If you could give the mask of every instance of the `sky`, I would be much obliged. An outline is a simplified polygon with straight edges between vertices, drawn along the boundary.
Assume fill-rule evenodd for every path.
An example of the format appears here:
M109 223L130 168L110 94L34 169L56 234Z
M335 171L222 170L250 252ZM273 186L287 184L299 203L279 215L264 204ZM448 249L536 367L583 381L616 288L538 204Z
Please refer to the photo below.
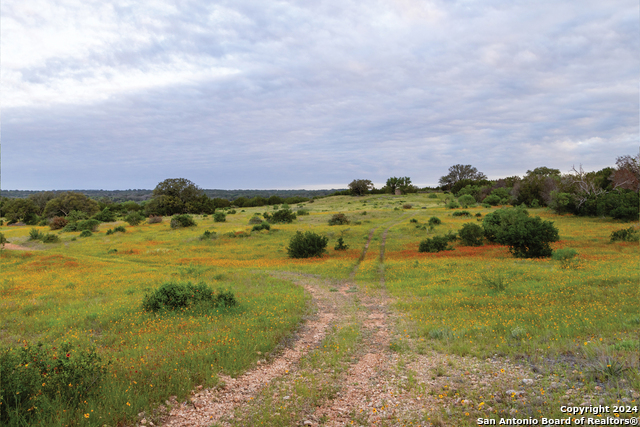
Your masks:
M523 174L541 165L567 172L575 165L591 171L614 165L617 156L639 152L640 14L638 0L537 0L437 1L421 0L207 1L5 0L0 5L0 58L1 182L2 189L40 190L153 188L165 178L186 178L206 189L297 189L345 188L354 179L368 179L381 187L390 176L409 176L415 185L435 185L452 164L471 164L492 179Z

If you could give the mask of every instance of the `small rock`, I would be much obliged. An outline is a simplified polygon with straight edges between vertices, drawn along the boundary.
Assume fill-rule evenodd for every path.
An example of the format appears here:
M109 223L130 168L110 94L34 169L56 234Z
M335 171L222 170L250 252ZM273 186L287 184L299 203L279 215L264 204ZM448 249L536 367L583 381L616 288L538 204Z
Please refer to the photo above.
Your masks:
M284 396L283 399L284 400L289 400L290 398L290 396L286 395L288 396Z
M525 385L529 385L527 386L533 385L534 381L533 379L523 379L522 382Z
M306 420L302 423L305 425L313 425L312 421L308 420Z
M511 416L512 415L514 415L518 412L517 411L515 408L511 408L509 412Z
M147 422L147 420L143 418L140 422L142 423L140 424L146 424Z
M631 400L628 398L622 398L621 401L623 403L631 403Z

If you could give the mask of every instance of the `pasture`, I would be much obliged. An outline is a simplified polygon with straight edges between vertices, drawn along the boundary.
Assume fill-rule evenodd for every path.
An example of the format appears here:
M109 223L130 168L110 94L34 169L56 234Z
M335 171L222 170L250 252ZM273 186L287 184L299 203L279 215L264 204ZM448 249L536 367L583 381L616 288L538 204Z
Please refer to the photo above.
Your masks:
M452 251L420 253L417 245L425 238L457 231L467 222L476 222L496 208L470 207L471 217L454 217L444 206L444 196L408 195L334 196L299 205L310 212L289 224L273 224L270 230L251 231L250 217L274 209L265 207L239 209L220 223L211 217L195 216L197 227L170 229L169 221L132 227L123 222L104 224L89 238L77 232L60 233L61 243L46 244L28 241L30 227L0 227L10 242L29 247L26 251L3 250L0 255L0 350L37 347L40 342L59 349L71 345L70 359L94 348L106 373L98 389L72 409L62 402L30 425L132 426L140 421L139 412L150 414L173 395L181 402L197 387L213 389L221 384L221 376L237 377L260 363L270 363L295 341L295 332L319 310L309 292L286 274L312 277L326 284L325 294L338 299L336 312L322 345L302 358L298 369L322 385L318 367L329 367L334 384L346 383L351 368L366 351L358 352L358 343L368 342L365 324L349 311L340 311L340 295L353 299L354 310L375 310L361 301L383 295L391 314L385 318L390 332L384 348L404 379L392 385L415 402L430 402L427 409L375 418L390 407L387 403L365 407L367 418L356 411L346 419L364 425L476 425L477 418L562 416L559 404L574 403L638 405L640 345L640 328L638 267L640 259L638 243L608 242L612 232L630 226L613 220L556 215L545 209L529 209L529 213L554 222L561 236L552 249L573 248L579 255L571 261L514 258L505 247L493 243L471 248L454 241ZM143 297L169 281L200 283L235 293L239 305L232 307L196 308L157 313L142 310ZM253 414L248 419L262 425L290 425L310 418L315 425L330 424L330 407L340 391L311 396L299 388L299 404L288 403L274 416L268 411L276 380L255 395L254 409L236 409ZM312 231L330 238L327 253L321 258L289 259L286 246L296 231ZM328 221L334 213L346 213L349 225L329 226ZM483 362L522 368L524 373L487 368ZM529 374L536 384L523 399L519 391ZM461 382L465 375L478 377L479 389ZM426 369L418 361L441 360L443 364ZM333 250L339 237L350 247L345 250ZM126 231L106 235L106 230L124 224ZM330 361L322 359L326 348L335 348ZM428 227L429 217L441 218L441 225ZM13 425L28 425L16 413ZM509 384L516 395L503 397ZM206 230L216 233L213 238L202 238ZM617 413L624 418L638 413ZM46 233L49 227L34 227Z

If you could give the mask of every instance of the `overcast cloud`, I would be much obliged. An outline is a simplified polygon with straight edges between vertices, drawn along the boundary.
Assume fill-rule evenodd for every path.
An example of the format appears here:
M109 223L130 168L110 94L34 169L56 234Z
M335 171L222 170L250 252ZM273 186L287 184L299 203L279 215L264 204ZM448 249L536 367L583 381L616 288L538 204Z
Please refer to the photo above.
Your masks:
M390 176L410 176L419 185L434 185L453 163L472 164L491 178L520 174L542 165L566 171L581 162L588 171L614 165L616 156L638 152L640 49L639 7L637 0L523 1L424 1L402 0L370 1L94 1L6 0L1 6L2 189L109 189L152 188L164 178L186 177L204 188L344 188L354 178L367 178L381 185Z

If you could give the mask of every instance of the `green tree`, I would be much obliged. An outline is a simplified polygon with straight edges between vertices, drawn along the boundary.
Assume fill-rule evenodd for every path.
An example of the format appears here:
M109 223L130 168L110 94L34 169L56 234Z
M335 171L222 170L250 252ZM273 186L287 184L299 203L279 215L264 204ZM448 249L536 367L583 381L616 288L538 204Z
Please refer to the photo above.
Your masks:
M373 184L370 180L360 179L355 179L348 185L352 195L361 196L365 194L373 188Z
M456 164L450 167L447 175L443 176L439 179L439 183L441 187L448 189L452 188L457 182L464 179L475 180L481 180L486 179L485 173L479 172L476 168L471 165Z
M46 218L51 218L55 216L66 216L73 210L86 213L89 217L100 211L98 203L83 194L74 192L66 192L51 200L46 205L43 214Z
M3 207L4 214L10 224L20 221L22 221L29 225L35 225L37 217L38 208L32 200L28 199L11 199Z
M388 190L391 194L395 194L396 189L400 190L402 194L406 194L408 192L412 190L411 179L408 177L391 177L386 181L386 186Z

